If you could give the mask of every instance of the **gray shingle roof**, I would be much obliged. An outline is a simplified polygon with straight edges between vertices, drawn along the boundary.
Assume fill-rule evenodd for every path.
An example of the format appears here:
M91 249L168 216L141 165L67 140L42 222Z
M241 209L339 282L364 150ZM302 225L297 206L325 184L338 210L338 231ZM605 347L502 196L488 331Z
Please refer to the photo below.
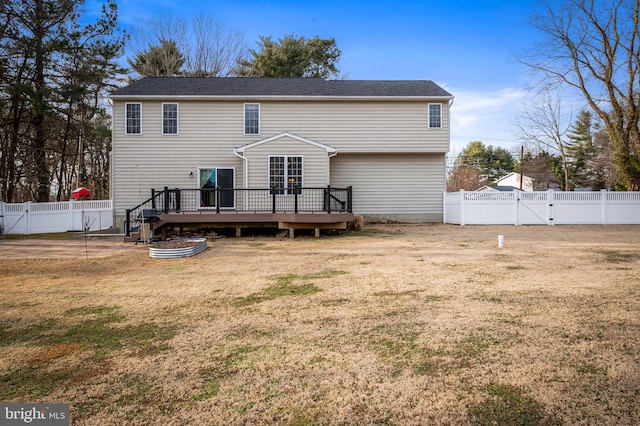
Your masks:
M430 80L326 80L315 78L244 78L238 77L224 78L154 77L146 77L112 93L111 97L164 96L238 96L242 97L261 96L342 97L452 97L452 95Z

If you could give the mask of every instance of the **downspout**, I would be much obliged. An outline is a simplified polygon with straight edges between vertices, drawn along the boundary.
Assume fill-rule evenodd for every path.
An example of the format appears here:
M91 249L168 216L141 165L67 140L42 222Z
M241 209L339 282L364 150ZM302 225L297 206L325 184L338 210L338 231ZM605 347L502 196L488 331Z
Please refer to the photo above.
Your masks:
M244 189L248 189L248 159L239 153L237 148L234 148L234 155L235 155L243 160L244 165L243 166L243 185ZM243 191L244 193L244 203L245 209L248 205L248 191Z
M330 180L331 174L330 169L331 171L331 161L328 162L328 167L327 174L328 180L327 185L330 185ZM337 150L332 153L330 152L328 156L329 160L334 157L338 154Z

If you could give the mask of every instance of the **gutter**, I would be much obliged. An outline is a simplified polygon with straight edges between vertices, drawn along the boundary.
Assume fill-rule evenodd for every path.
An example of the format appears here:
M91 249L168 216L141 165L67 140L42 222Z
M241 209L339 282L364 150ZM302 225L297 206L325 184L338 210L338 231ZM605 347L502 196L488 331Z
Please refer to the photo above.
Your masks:
M449 101L453 99L453 96L315 96L293 95L189 95L185 94L167 95L128 95L109 95L110 99L121 101L138 100L222 100L255 100L253 101L264 100L312 101Z

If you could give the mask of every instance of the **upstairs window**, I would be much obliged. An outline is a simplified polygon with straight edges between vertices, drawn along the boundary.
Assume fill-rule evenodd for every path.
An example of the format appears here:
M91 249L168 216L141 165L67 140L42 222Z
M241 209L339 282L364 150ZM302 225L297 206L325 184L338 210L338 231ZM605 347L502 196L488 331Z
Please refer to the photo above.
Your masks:
M441 112L442 106L441 104L428 104L428 128L442 128L442 123Z
M178 103L162 103L162 133L166 135L169 134L178 134Z
M141 103L127 103L125 106L126 119L125 126L125 130L126 134L141 134Z
M244 135L260 135L260 104L244 104Z
M300 156L271 156L269 159L269 186L276 194L287 195L293 194L296 188L301 188L303 183L303 158Z

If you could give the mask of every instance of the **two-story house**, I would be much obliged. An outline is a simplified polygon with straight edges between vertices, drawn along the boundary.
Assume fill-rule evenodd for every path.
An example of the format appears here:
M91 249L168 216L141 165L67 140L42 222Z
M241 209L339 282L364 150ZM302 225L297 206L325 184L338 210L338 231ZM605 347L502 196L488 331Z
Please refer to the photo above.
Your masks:
M163 213L174 213L172 221L199 222L251 223L255 221L278 222L280 226L326 223L326 227L338 227L358 213L370 220L391 220L411 222L442 222L442 199L445 186L445 158L450 142L450 105L454 96L430 81L367 81L278 78L144 78L110 94L113 110L113 138L111 164L111 188L117 224L125 225L143 210L152 207ZM170 223L166 215L159 223Z

